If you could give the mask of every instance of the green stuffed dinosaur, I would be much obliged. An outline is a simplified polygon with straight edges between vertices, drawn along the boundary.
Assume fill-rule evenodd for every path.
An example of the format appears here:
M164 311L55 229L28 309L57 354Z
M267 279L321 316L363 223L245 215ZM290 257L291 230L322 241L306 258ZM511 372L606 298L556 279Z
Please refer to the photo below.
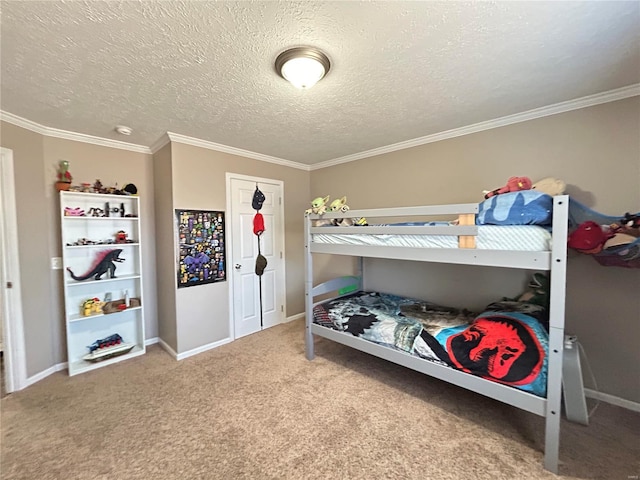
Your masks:
M550 280L547 274L543 273L534 273L528 285L528 289L520 295L513 299L506 298L502 299L508 301L526 302L546 307L549 305L550 284Z

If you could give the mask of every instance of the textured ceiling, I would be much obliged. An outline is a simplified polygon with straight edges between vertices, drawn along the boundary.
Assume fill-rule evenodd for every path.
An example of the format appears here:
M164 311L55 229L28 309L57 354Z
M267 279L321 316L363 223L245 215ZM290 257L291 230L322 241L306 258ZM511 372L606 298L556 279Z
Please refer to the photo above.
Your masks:
M51 128L147 146L154 144L167 131L302 164L314 164L553 104L640 83L640 2L601 1L575 2L369 2L55 1L1 1L1 110ZM307 92L295 89L274 72L273 61L287 47L312 44L324 50L333 63L328 76ZM113 132L116 124L129 125L135 132L128 138Z

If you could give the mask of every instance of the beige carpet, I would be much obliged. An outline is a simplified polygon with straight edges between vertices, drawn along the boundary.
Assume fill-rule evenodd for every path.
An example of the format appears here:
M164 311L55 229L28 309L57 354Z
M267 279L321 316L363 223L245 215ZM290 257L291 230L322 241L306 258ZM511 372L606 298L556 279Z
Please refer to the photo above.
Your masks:
M71 378L61 371L20 392L11 394L1 400L1 476L3 480L90 479L451 479L637 479L640 472L640 414L601 403L587 427L563 421L561 443L561 478L542 470L544 419L320 338L317 342L317 358L311 363L304 358L303 321L295 321L246 337L233 343L178 362L154 345L147 355Z

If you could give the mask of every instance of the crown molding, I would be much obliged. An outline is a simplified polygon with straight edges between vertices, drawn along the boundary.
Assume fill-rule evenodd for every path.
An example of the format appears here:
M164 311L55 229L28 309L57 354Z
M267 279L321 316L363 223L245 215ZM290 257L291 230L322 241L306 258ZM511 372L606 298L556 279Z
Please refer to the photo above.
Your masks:
M7 122L45 136L70 140L101 146L120 149L127 150L139 153L150 154L152 153L150 148L145 146L83 134L44 126L5 111L0 110L0 120Z
M369 150L311 165L311 171L354 161L418 146L443 140L471 134L500 127L575 110L624 99L640 95L640 84L634 84L625 87L556 104L527 111L487 121L430 135Z
M153 154L170 142L182 143L198 147L307 171L311 171L410 148L426 144L536 119L624 99L640 95L640 83L617 89L523 112L487 121L369 150L310 165L300 163L191 137L171 132L167 132L149 147L47 127L4 111L0 110L0 120L7 122L43 135L147 154Z
M168 134L164 133L156 141L150 147L151 153L154 154L156 153L166 145L170 143L171 141Z
M189 145L221 152L276 164L288 167L309 171L311 166L296 162L254 152L224 145L195 138L171 132L166 132L171 142L181 143Z

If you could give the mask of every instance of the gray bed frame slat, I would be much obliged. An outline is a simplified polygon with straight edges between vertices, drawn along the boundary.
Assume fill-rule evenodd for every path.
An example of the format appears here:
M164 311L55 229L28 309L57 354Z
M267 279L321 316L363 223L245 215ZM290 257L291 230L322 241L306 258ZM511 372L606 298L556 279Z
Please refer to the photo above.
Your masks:
M544 468L558 474L561 399L562 393L562 371L564 340L566 273L566 251L568 220L568 195L554 196L552 251L531 252L527 251L501 251L457 248L453 249L364 246L320 244L313 244L313 233L319 230L323 233L334 230L344 233L348 230L363 234L363 227L312 227L312 221L321 217L314 215L306 215L304 224L305 234L305 308L306 314L305 337L305 353L308 360L314 359L314 335L325 338L362 351L541 416L545 417L545 437ZM550 271L551 280L550 295L550 308L549 351L547 381L547 397L543 398L453 369L313 323L314 296L326 294L354 285L362 286L361 279L352 276L335 279L313 286L313 253L459 264L463 264ZM422 215L462 214L477 213L478 204L458 204L361 210L326 214L321 218L382 217L402 217ZM454 236L461 233L450 231Z

